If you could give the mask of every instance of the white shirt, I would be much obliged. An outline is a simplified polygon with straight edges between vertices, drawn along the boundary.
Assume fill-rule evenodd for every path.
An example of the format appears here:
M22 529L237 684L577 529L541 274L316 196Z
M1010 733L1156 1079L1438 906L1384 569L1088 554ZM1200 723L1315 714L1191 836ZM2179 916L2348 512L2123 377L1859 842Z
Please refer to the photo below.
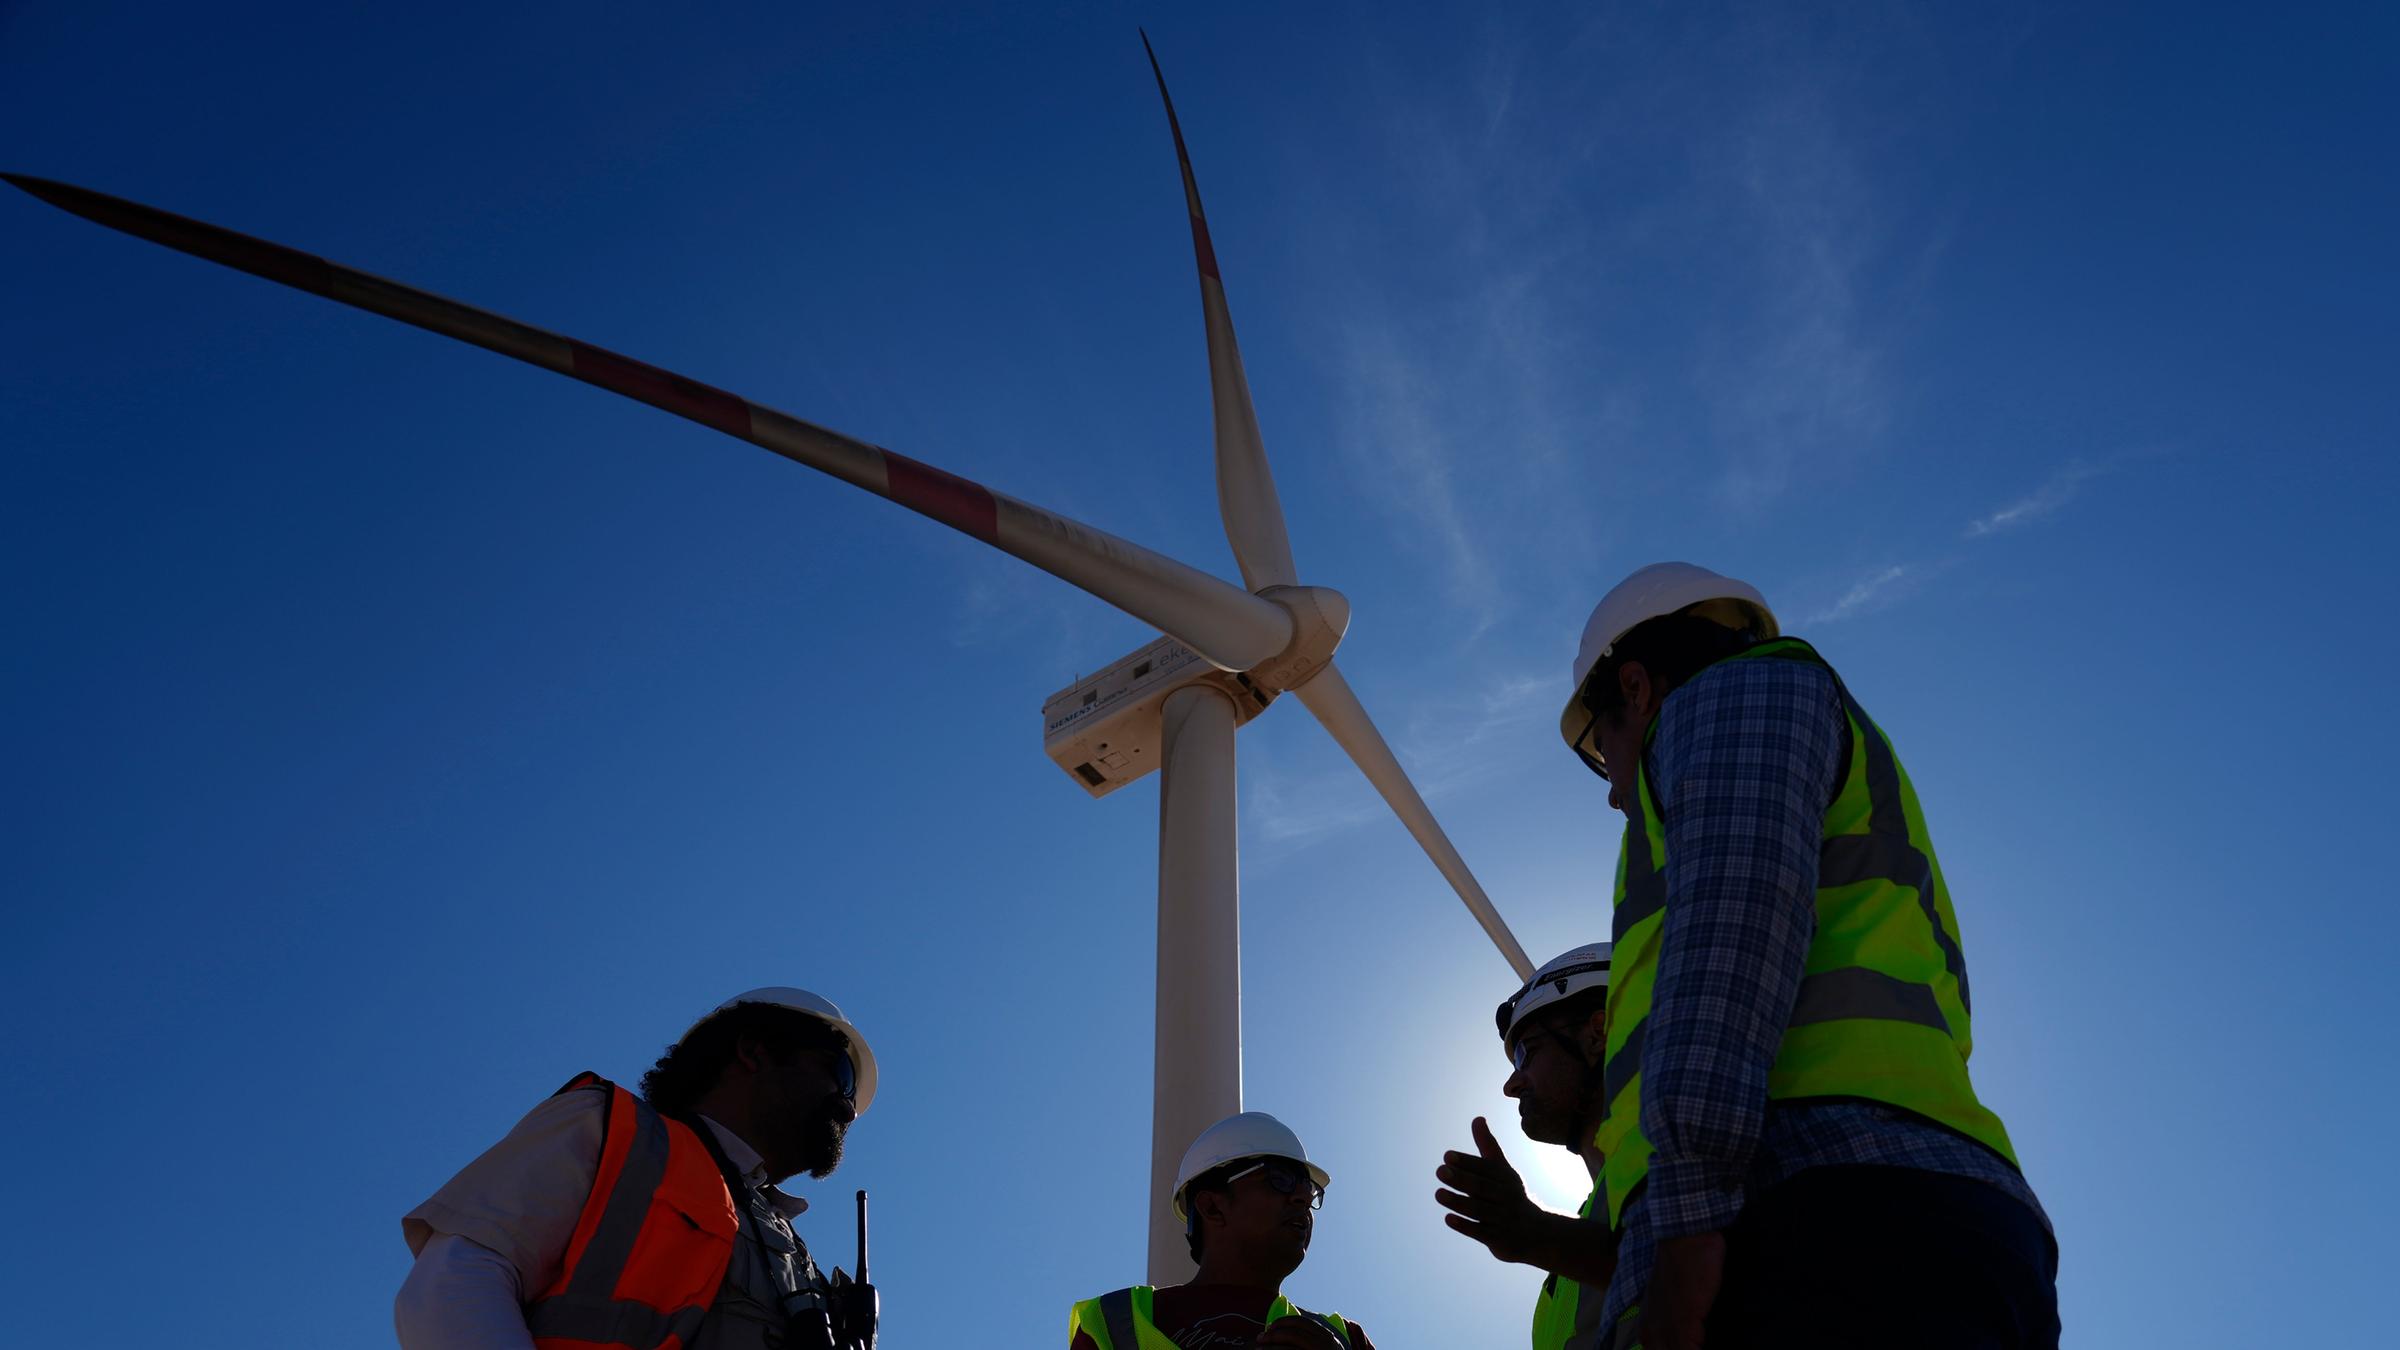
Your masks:
M416 1260L395 1301L395 1324L402 1350L534 1350L522 1313L526 1298L555 1282L578 1219L597 1177L609 1099L603 1093L579 1091L555 1095L535 1107L498 1143L474 1160L402 1220L403 1234ZM763 1160L748 1144L716 1121L700 1117L750 1189L764 1189L770 1202L790 1218L806 1210L806 1201L770 1186Z

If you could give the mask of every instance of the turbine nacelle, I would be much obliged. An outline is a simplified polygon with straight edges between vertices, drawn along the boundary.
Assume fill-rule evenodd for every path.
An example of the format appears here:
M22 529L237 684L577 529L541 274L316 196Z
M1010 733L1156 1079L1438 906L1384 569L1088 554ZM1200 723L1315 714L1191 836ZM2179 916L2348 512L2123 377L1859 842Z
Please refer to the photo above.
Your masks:
M1258 687L1247 673L1226 671L1210 663L1191 647L1172 636L1162 636L1048 697L1043 706L1045 752L1093 797L1103 797L1165 765L1164 709L1167 698L1181 689L1202 685L1220 690L1233 704L1235 726L1245 723L1271 703L1274 694Z
M1344 595L1327 587L1269 586L1256 593L1290 615L1293 636L1282 651L1246 672L1222 671L1173 636L1162 636L1048 697L1043 707L1045 751L1093 797L1103 797L1161 767L1165 757L1164 707L1169 696L1186 687L1205 686L1219 690L1232 702L1236 727L1251 720L1281 693L1301 687L1328 667L1350 621L1350 607Z

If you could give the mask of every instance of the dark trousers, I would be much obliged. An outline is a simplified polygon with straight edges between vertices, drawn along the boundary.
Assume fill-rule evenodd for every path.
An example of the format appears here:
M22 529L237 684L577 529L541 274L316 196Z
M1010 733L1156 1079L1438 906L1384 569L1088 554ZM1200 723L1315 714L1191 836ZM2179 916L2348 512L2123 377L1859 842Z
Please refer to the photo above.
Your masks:
M1705 1331L1709 1350L1880 1350L2056 1350L2060 1333L2055 1290L2057 1257L2055 1242L2028 1208L1994 1187L1971 1179L1884 1165L1811 1168L1751 1198L1727 1236L1725 1278Z

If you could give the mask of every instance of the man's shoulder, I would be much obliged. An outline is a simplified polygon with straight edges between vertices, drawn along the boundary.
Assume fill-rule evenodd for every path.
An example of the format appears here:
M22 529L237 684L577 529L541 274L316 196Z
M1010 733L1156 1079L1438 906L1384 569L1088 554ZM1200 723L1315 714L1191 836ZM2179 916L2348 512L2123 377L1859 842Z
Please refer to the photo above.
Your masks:
M510 1132L511 1137L521 1133L544 1137L567 1133L579 1134L592 1125L603 1125L611 1104L610 1083L601 1080L583 1084L572 1084L543 1099L526 1112Z
M1372 1344L1358 1321L1339 1312L1319 1312L1294 1303L1290 1306L1294 1314L1315 1322L1342 1337L1351 1350L1373 1350Z
M1839 681L1832 667L1812 652L1804 654L1739 657L1716 662L1693 675L1677 692L1766 690L1787 688L1832 691Z
M1840 681L1831 669L1815 660L1754 657L1723 661L1706 668L1672 692L1661 709L1646 762L1653 775L1652 787L1663 812L1687 788L1687 779L1717 785L1757 782L1762 775L1801 772L1824 781L1829 794L1848 746L1848 722Z
M1114 1289L1079 1300L1079 1304L1095 1304L1114 1297L1129 1296L1139 1293L1155 1293L1153 1287L1145 1285L1137 1285Z
M1831 668L1813 660L1753 658L1726 660L1705 668L1672 692L1661 708L1656 739L1659 749L1700 741L1714 742L1720 732L1755 732L1777 723L1829 720L1840 717L1840 682Z
M594 1183L604 1142L608 1096L596 1090L554 1093L529 1109L504 1136L465 1166L428 1199L403 1218L403 1233L413 1254L435 1233L456 1234L509 1257L532 1286L547 1281Z
M1109 1335L1106 1323L1108 1315L1105 1305L1112 1300L1130 1301L1130 1297L1137 1292L1149 1292L1150 1286L1128 1286L1078 1300L1072 1308L1070 1321L1071 1333L1070 1350L1097 1350L1098 1343L1094 1338L1094 1331ZM1116 1337L1111 1335L1112 1347Z

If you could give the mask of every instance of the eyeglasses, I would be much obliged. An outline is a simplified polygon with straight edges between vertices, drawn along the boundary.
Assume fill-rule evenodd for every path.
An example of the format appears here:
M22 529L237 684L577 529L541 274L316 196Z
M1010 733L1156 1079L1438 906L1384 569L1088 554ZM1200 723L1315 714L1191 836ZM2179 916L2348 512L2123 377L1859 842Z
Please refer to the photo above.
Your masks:
M830 1061L830 1072L836 1092L846 1101L855 1103L857 1086L856 1067L846 1051L830 1051L829 1055Z
M1513 1042L1509 1053L1513 1071L1522 1071L1530 1055L1530 1049L1537 1039L1553 1039L1563 1042L1569 1042L1568 1034L1557 1026L1537 1026L1529 1029Z
M1515 1041L1509 1056L1513 1071L1522 1072L1529 1057L1531 1045L1535 1038L1531 1033Z
M1573 749L1580 759L1596 774L1605 780L1609 778L1605 757L1598 749L1599 744L1594 734L1598 729L1602 714L1594 709L1591 720L1573 744Z
M1319 1184L1302 1169L1293 1164L1279 1160L1263 1160L1225 1177L1226 1186L1253 1173L1263 1172L1265 1181L1277 1194L1292 1195L1297 1188L1306 1187L1311 1209L1322 1209L1325 1197L1325 1187Z

